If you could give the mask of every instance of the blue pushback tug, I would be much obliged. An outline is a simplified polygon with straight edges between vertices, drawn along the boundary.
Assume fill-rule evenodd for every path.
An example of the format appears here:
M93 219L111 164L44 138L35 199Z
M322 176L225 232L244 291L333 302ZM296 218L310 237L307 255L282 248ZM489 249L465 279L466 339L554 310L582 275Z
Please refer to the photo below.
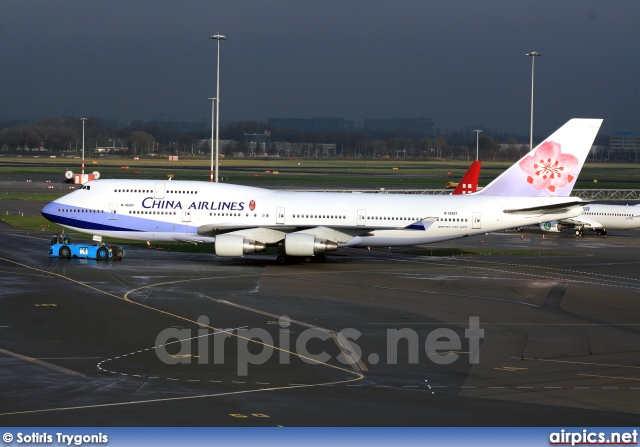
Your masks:
M69 258L95 259L100 260L116 259L121 260L124 254L124 250L120 247L116 245L106 246L108 245L95 245L71 243L71 236L61 235L56 235L51 238L49 250L49 255L54 257Z

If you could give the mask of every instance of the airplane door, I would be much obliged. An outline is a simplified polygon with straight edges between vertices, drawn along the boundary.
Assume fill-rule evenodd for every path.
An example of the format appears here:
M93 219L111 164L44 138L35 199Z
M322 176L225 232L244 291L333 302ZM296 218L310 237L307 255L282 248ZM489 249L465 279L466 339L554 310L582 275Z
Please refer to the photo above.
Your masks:
M109 205L109 220L117 220L117 211L118 205L113 203Z
M183 210L182 216L182 220L185 225L185 233L188 233L189 224L191 221L191 210Z
M154 198L157 199L162 199L164 198L165 188L165 184L163 183L156 183L155 187L155 191Z
M472 229L481 229L481 213L479 212L473 212L472 215Z
M358 210L357 221L357 225L365 225L366 223L366 210L362 209L360 209Z
M276 224L284 224L285 222L285 208L281 207L278 207L276 211Z

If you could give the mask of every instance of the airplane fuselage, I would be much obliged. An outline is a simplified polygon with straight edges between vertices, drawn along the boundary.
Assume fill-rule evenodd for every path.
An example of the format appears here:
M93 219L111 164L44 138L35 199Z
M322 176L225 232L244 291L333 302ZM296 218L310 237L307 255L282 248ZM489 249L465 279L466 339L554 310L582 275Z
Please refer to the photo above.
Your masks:
M95 180L45 206L41 213L48 219L74 231L113 238L153 241L190 241L213 242L216 235L242 230L265 228L285 233L300 232L320 227L350 234L349 238L337 241L346 246L383 246L424 244L548 221L552 218L558 219L577 216L583 208L574 206L557 214L512 214L504 210L532 208L551 204L575 203L576 199L568 197L507 197L472 195L449 196L346 193L291 192L227 184L195 181L115 180Z
M613 230L624 230L640 228L640 206L615 205L603 204L589 204L584 207L584 211L581 215L576 217L575 220L580 220L584 219L586 224L585 228Z

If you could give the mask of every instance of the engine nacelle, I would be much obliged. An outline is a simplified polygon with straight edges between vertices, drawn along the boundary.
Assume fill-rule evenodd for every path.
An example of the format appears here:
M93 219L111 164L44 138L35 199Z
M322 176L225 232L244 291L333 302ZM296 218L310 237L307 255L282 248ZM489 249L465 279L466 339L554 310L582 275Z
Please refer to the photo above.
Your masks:
M74 172L70 170L67 170L64 175L66 184L67 183L73 183L74 181Z
M292 256L313 256L317 254L338 250L338 243L324 239L315 238L317 237L312 234L300 233L290 233L285 236L285 254Z
M549 232L559 232L565 229L567 227L557 221L551 221L549 222L545 222L540 224L540 228L544 231Z
M217 256L235 257L258 252L263 252L266 248L266 244L258 241L246 239L244 236L232 234L222 234L215 237L215 252Z
M93 171L93 173L92 173L94 176L95 180L98 180L100 178L100 174L99 171Z

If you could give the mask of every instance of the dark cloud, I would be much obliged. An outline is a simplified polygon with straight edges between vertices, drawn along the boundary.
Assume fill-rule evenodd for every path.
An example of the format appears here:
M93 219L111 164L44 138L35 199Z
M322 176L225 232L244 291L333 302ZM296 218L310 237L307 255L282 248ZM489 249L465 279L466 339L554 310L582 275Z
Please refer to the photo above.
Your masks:
M230 38L221 44L221 117L222 121L276 117L340 116L348 119L429 116L439 128L457 128L468 125L528 133L531 61L524 53L537 50L535 112L536 133L547 134L571 117L604 117L604 131L640 130L639 62L636 56L640 33L637 23L640 5L636 0L609 2L586 0L516 2L505 0L444 2L420 0L381 1L371 0L302 2L297 0L251 1L195 1L119 0L87 1L3 0L0 4L0 119L69 115L113 116L123 122L164 113L181 120L209 120L210 107L206 100L215 92L215 42L208 37L218 31Z

